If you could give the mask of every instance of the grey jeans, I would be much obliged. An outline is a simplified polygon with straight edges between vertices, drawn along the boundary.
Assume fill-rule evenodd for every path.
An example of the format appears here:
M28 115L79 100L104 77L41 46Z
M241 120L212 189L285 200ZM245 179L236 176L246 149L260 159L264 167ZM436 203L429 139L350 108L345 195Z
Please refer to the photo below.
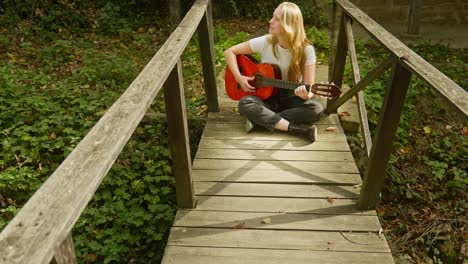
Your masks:
M294 95L282 96L273 96L264 101L257 97L257 96L244 96L239 102L238 107L239 113L247 118L253 123L272 131L278 122L283 118L295 124L306 123L312 123L319 120L324 109L320 101L314 99L304 100L299 97Z

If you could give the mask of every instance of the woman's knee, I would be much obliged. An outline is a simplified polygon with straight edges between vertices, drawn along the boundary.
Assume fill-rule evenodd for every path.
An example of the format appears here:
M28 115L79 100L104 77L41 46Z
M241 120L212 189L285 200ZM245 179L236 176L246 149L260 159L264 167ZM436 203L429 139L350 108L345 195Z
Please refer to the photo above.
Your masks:
M238 109L241 114L248 112L254 107L261 104L259 101L260 100L258 97L248 95L250 96L246 96L241 99L238 104Z
M319 113L323 112L324 108L321 102L317 100L313 99L310 99L305 102L304 101L304 105L306 105L310 112L311 110L312 114L321 114Z

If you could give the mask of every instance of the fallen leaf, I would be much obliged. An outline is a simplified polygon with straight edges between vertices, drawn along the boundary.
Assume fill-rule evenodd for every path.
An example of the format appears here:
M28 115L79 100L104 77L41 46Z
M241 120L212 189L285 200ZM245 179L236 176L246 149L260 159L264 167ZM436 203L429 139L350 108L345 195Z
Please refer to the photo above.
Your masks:
M378 206L376 209L377 212L379 216L384 215L386 211L387 210L383 207Z
M326 200L330 203L334 203L334 199L330 198L329 196Z
M237 224L232 228L237 229L244 229L246 227L245 222L242 222Z
M270 224L271 223L271 219L269 218L264 218L266 219L262 219L261 223L264 224Z
M238 112L238 108L236 107L234 107L233 110L233 112Z
M448 125L447 124L445 128L447 129L445 130L451 130L452 128L452 126Z
M356 189L361 187L363 185L361 184L357 184L352 186Z
M425 133L427 134L431 133L432 129L428 126L426 126L423 128Z
M52 132L49 137L49 138L53 140L56 139L56 134L53 132Z
M465 135L468 134L468 127L464 127L463 126L462 131Z
M400 148L399 151L400 153L405 154L410 153L412 149L410 146L405 146L407 147Z
M350 116L352 115L348 112L340 112L339 115L342 116Z
M327 131L333 131L331 132L336 131L336 127L331 126L329 127L328 127L324 130Z
M17 61L16 56L7 52L7 54L9 57L11 61L16 62Z

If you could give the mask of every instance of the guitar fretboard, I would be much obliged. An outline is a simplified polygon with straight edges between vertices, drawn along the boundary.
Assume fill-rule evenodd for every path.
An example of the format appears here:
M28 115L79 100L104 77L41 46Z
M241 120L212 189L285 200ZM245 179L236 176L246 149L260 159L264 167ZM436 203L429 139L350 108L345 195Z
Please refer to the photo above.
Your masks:
M310 85L297 82L276 79L263 77L262 80L262 85L265 86L270 86L284 89L295 90L298 86L305 85L306 85L306 89L309 90Z

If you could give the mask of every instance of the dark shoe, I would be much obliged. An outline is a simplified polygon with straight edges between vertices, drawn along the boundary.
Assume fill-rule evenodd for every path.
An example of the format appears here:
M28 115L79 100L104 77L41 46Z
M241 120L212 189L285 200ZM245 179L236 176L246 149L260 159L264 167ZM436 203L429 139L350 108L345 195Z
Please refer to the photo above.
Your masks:
M290 123L288 128L288 132L289 134L303 138L312 143L316 141L317 137L317 129L315 125L307 125L303 124L299 125L291 123Z

